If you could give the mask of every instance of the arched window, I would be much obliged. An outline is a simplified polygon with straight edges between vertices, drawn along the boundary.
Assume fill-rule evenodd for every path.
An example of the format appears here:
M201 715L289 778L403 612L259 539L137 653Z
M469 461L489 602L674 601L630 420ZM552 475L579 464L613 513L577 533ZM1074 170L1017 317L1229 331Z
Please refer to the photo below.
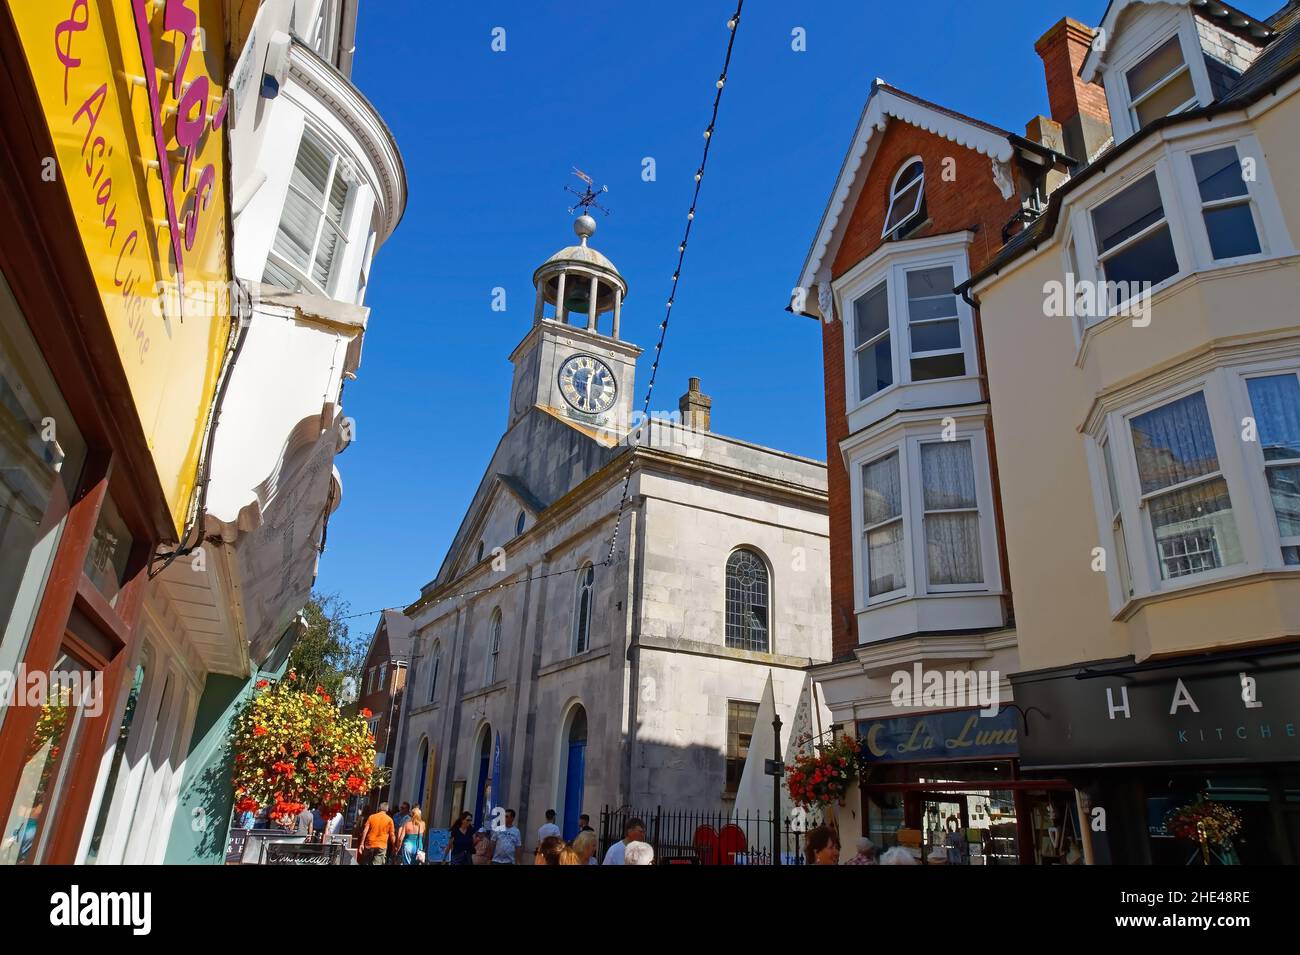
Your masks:
M746 549L739 549L731 554L726 564L725 642L728 647L761 652L769 652L769 577L766 563L756 552Z
M575 600L573 649L574 654L582 653L589 649L592 608L594 593L594 567L589 561L578 570Z
M494 611L490 624L488 650L486 664L486 676L485 685L489 685L495 682L497 678L497 667L500 648L502 628L502 617L500 609Z
M924 171L923 162L919 158L907 161L895 177L890 190L888 207L881 238L903 238L911 228L925 221Z
M526 521L526 513L524 510L520 510L517 517L515 531L517 537L524 532Z
M435 702L437 689L440 666L440 644L435 642L430 654L431 659L428 702Z
M485 545L481 539L477 546L476 557L475 562L477 563L483 560Z

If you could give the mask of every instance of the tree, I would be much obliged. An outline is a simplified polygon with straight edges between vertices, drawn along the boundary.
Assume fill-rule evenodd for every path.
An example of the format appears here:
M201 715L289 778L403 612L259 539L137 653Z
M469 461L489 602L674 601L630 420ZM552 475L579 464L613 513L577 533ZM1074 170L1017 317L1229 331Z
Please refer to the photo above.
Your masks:
M365 642L352 639L345 619L351 607L335 593L325 594L314 592L303 610L307 623L307 630L291 651L288 665L297 675L302 684L309 686L322 686L327 694L336 699L341 698L345 679L350 675L354 677L365 653Z

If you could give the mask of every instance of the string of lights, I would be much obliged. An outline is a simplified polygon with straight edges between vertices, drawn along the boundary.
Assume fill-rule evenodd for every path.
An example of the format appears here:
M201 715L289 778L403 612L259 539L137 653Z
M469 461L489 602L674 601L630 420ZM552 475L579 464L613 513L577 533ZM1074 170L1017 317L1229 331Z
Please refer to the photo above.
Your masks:
M638 444L642 430L649 421L649 410L687 248L697 209L703 181L742 10L744 0L738 0L735 12L727 21L729 36L721 72L715 84L715 93L709 122L703 132L704 144L700 162L694 174L694 188L678 253L677 263L672 275L670 291L666 305L643 402L641 419L628 436L629 447ZM630 495L630 485L636 456L628 452L622 491L616 517L607 552L600 566L610 566L613 561ZM503 581L487 587L450 594L439 598L445 600L481 595L507 587L578 572L583 567L573 567L531 576ZM343 616L338 619L351 619L403 608L384 608L377 610Z

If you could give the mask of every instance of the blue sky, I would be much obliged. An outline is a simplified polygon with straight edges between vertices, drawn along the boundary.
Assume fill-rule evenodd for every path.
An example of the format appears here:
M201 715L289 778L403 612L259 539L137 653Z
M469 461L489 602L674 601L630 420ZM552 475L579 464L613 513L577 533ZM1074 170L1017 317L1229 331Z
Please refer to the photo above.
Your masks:
M636 381L640 407L725 47L732 0L438 4L436 16L427 0L362 0L353 80L390 124L405 160L411 190L405 216L393 238L377 252L366 301L372 310L358 380L347 385L344 410L357 421L356 440L338 461L345 496L332 520L316 588L336 592L357 612L407 604L435 573L504 428L512 370L507 357L531 325L533 269L573 237L566 186L576 165L610 188L593 245L611 258L630 284L621 335L647 348ZM713 398L713 430L818 459L826 458L820 337L817 324L784 311L873 77L1013 131L1049 108L1035 40L1063 15L1097 24L1106 0L1006 0L997 4L930 0L787 3L751 1L745 6L651 409L674 409L692 374ZM643 158L655 158L657 181L641 180ZM507 311L491 310L495 287L506 289ZM491 50L494 27L505 28L505 52ZM369 632L377 618L351 620L353 632ZM806 51L792 50L794 28L805 30Z

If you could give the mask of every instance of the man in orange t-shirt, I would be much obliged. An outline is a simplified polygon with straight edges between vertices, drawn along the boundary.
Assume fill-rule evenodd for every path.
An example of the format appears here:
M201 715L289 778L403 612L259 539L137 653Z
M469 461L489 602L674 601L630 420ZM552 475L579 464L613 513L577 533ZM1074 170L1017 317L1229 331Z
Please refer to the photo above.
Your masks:
M393 819L388 815L388 802L381 802L378 811L369 816L364 825L358 849L360 864L385 865L388 853L395 847L395 828Z

